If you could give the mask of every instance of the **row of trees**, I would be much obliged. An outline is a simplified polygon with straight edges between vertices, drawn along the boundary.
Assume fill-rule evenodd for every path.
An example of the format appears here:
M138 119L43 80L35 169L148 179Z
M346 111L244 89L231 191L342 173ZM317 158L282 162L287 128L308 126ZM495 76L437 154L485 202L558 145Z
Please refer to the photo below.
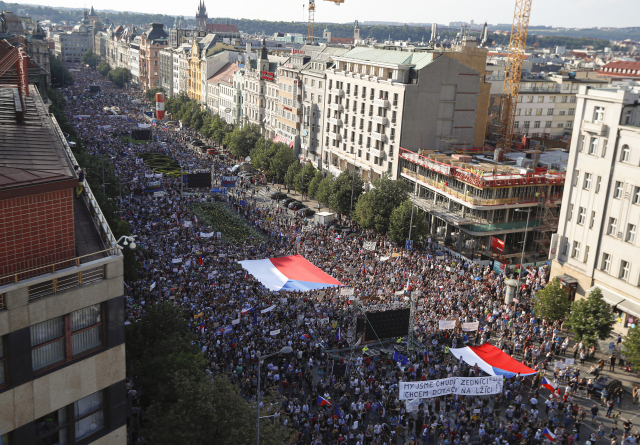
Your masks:
M165 99L165 110L172 115L173 119L180 120L184 126L191 128L199 132L207 138L214 140L218 144L227 146L227 135L234 131L234 127L223 119L218 115L213 115L204 109L194 100L190 98L184 93L166 98ZM234 155L241 155L235 146L232 151ZM241 151L247 156L249 152L249 149ZM152 95L155 102L155 93L157 90ZM259 138L259 130L257 133Z
M146 442L160 445L180 443L191 444L199 443L244 444L248 445L256 441L256 407L254 401L249 402L239 395L238 388L223 374L211 379L205 371L207 364L195 336L189 329L182 310L171 303L159 303L148 308L146 316L126 327L126 340L127 356L134 368L134 381L141 393L140 404L148 415L141 434ZM288 443L292 438L293 431L282 424L281 417L271 417L260 421L260 442L269 445ZM263 397L264 407L261 411L261 416L270 416L276 412L278 404L270 391Z
M82 62L97 70L102 75L109 79L113 83L120 88L123 88L126 84L131 82L132 76L130 70L122 67L114 69L106 62L100 62L100 57L90 50L82 55Z

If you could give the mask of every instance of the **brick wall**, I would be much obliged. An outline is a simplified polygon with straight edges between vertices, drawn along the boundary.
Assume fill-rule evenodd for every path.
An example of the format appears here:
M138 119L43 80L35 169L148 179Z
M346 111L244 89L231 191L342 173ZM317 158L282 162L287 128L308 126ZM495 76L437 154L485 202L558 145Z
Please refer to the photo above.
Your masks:
M5 275L67 260L76 256L74 231L73 196L73 188L63 190L44 193L0 201L0 277Z

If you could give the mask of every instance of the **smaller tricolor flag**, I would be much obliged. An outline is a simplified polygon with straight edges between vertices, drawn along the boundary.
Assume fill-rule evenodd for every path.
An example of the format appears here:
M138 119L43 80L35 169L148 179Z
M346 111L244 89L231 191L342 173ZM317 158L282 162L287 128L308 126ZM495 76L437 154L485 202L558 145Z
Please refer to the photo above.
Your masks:
M341 332L340 328L338 328L335 339L336 339L337 342L340 342L341 340Z
M317 401L317 406L331 406L331 402L324 398L320 396L318 396Z
M203 322L201 322L199 328L200 332L204 332L203 331L205 327L205 323Z
M543 377L542 379L541 386L542 386L549 390L553 392L557 387L557 385Z
M555 439L555 435L550 431L546 428L545 427L542 434L550 441L554 441Z
M302 335L301 335L300 339L303 340L309 339L310 336L308 334L304 334Z
M241 315L244 315L252 311L254 309L252 308L249 308L241 310Z

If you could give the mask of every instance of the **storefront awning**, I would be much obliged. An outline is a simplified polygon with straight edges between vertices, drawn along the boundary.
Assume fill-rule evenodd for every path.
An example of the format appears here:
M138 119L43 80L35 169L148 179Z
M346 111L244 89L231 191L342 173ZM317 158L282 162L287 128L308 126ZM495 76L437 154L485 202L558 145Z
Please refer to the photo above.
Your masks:
M618 304L617 307L624 312L629 315L640 318L640 304L638 304L629 300L624 300L624 301Z
M595 285L588 289L586 293L589 293L595 289L598 288L601 290L604 302L605 301L614 307L626 299L624 297L609 289L599 285Z
M563 285L568 287L573 284L577 284L578 280L566 274L564 274L557 277L558 279Z
M273 140L274 143L279 143L277 142L283 143L287 145L291 148L293 148L293 142L291 142L282 136L281 135L277 135Z

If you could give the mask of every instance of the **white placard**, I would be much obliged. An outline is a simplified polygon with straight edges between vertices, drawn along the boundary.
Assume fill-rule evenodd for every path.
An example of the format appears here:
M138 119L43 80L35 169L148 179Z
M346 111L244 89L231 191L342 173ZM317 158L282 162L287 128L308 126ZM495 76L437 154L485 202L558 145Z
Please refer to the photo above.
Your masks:
M451 268L448 266L445 267L445 268L447 272L451 272Z
M456 321L454 320L440 320L439 323L439 330L445 330L454 329L455 327Z
M565 362L561 361L556 361L555 364L555 368L562 369L566 368L566 366Z
M473 331L477 331L479 327L479 321L474 321L476 322L470 322L462 323L462 331L468 332Z
M215 279L215 274L214 272L210 272L209 274L208 272L208 279Z
M417 305L417 311L423 311L424 309L423 305L419 305L418 307Z
M280 329L276 330L270 331L270 336L274 336L279 334L282 331Z
M415 398L417 399L410 400L406 402L405 401L406 412L410 412L417 411L421 402L421 398Z
M187 228L191 227L192 226L192 222L190 221L185 221L183 224L184 227Z
M266 313L271 311L275 309L276 307L276 305L273 305L265 309L261 310L261 313Z
M304 231L311 231L313 230L313 226L311 225L305 225L307 226L303 226L302 229Z
M565 359L565 365L574 365L575 363L575 359L571 358L567 358L569 359Z
M341 296L350 296L354 295L354 289L352 288L341 288L340 293Z
M363 249L370 251L375 251L377 243L378 242L370 242L368 241L363 243Z
M150 291L154 289L156 286L156 282L155 283L154 281L150 287Z
M429 398L452 394L477 396L495 394L502 392L503 386L503 376L487 376L485 377L454 377L445 379L431 380L416 382L399 382L399 400L413 400L417 398Z
M210 238L214 236L214 232L206 233L200 232L200 237L203 238Z
M404 294L404 291L396 291L395 290L394 295L399 296Z
M182 263L182 258L175 258L177 259L173 259L172 262L174 264Z
M234 325L238 324L240 323L240 319L234 319L236 320L232 320L231 324Z

